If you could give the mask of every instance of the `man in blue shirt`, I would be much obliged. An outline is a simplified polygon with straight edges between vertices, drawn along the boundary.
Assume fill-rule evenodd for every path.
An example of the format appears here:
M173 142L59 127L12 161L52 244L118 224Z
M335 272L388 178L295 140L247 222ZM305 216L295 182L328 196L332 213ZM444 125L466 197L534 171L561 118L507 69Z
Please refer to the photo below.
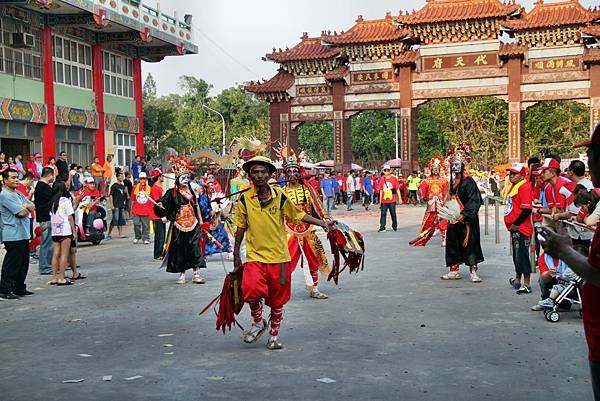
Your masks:
M4 187L0 194L0 215L3 226L3 240L6 250L6 254L3 261L0 279L0 300L19 299L19 296L31 295L34 294L26 289L25 281L29 265L29 256L28 243L30 239L30 213L35 211L34 205L22 194L16 190L19 183L18 173L15 169L9 168L2 172Z
M373 189L373 183L370 172L366 170L363 180L362 184L363 200L363 205L365 208L365 210L369 210L369 205L371 204L374 190Z
M139 179L139 175L142 170L141 156L140 155L136 155L134 160L132 163L131 170L134 181L134 183L137 183Z
M336 184L335 179L331 177L331 172L327 170L324 174L324 178L321 180L320 184L321 190L323 197L324 208L325 208L329 215L332 207L335 207L335 188Z

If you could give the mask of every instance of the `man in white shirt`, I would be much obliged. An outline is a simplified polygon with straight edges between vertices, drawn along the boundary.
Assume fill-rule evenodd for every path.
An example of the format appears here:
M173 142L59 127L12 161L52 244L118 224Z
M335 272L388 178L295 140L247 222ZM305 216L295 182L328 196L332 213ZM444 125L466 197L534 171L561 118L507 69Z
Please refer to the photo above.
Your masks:
M346 181L347 204L347 210L352 210L352 205L355 192L356 188L354 176L354 172L352 169L348 174Z

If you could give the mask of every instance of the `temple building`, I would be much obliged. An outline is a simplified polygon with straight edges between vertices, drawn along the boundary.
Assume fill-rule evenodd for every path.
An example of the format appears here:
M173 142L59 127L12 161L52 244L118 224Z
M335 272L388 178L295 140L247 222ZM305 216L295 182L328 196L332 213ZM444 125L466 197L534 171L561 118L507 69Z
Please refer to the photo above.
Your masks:
M22 153L26 161L31 154L40 152L45 162L62 151L66 151L70 162L88 166L96 155L102 160L109 154L115 155L116 166L129 166L135 154L144 155L144 140L141 61L160 62L164 57L197 53L189 14L181 20L176 13L170 15L162 12L158 5L149 5L138 0L0 0L0 148L7 156Z
M528 107L545 100L574 100L590 107L590 127L600 119L600 10L584 8L577 0L554 2L538 0L529 12L513 0L504 3L499 0L427 0L425 6L413 12L401 11L396 17L389 13L381 20L365 20L360 16L347 31L337 32L323 31L319 37L310 37L305 33L298 44L291 48L274 50L263 58L278 63L280 69L273 78L263 82L251 82L244 88L270 103L270 127L271 141L297 145L297 128L306 121L325 121L333 125L335 169L348 170L352 162L350 118L363 110L388 109L399 117L401 155L406 170L417 167L417 107L431 99L476 96L494 96L507 102L509 111L508 150L507 158L513 162L523 158L522 114Z

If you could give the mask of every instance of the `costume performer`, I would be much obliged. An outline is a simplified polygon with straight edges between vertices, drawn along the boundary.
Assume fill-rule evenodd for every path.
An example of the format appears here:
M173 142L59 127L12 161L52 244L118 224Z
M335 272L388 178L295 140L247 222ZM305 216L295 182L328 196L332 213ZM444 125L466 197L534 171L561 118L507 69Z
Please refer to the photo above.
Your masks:
M221 217L224 212L219 204L212 202L215 198L221 198L225 195L221 193L215 193L214 179L208 179L203 192L198 197L198 203L203 221L209 223L209 227L208 232L202 232L200 237L204 237L202 241L205 244L204 249L204 256L220 253L231 253L231 246L229 238L221 221ZM224 199L222 202L228 200Z
M293 272L303 255L308 264L310 274L305 270L306 287L311 298L318 299L328 299L327 295L318 290L319 271L324 274L329 274L330 270L323 246L316 233L316 227L310 224L286 220L285 224L288 232L288 249L290 253L292 270ZM329 220L329 216L323 208L320 200L313 187L304 181L306 175L292 149L283 148L281 154L284 164L287 185L282 188L288 199L300 209L310 215L317 216L321 219Z
M290 256L286 243L286 232L284 228L284 218L290 221L300 221L328 228L330 223L316 219L297 208L279 188L268 184L269 177L277 170L269 158L256 156L245 163L243 167L250 177L253 184L247 192L243 193L236 205L234 222L237 227L234 250L234 272L238 272L242 267L240 248L242 241L246 235L246 261L243 266L242 293L245 301L249 303L254 324L243 334L243 342L254 343L263 335L267 328L267 321L263 319L263 300L271 308L270 329L270 337L267 343L267 349L274 350L284 348L277 338L283 315L283 307L289 301L291 294L291 275Z
M202 284L206 281L200 276L199 268L206 268L206 263L200 247L200 226L202 220L199 214L195 195L190 187L189 174L190 165L184 158L178 158L173 165L173 170L176 174L175 188L168 189L153 208L158 217L165 217L171 222L166 241L163 265L166 265L167 272L180 274L176 284L182 284L186 283L186 270L193 269L193 283Z
M421 198L427 202L426 209L419 236L409 243L414 246L425 246L432 237L436 229L440 230L442 238L442 246L446 245L446 232L448 224L447 221L439 218L438 213L439 209L444 205L448 190L448 180L441 176L444 160L440 157L433 157L428 164L431 175L423 181L420 188Z
M478 264L484 261L480 240L480 233L478 212L483 202L476 183L466 170L466 165L470 159L471 146L467 144L460 144L449 151L448 155L451 169L449 198L457 202L460 208L460 213L455 221L450 221L447 230L447 243L445 251L446 264L449 268L449 272L440 277L445 280L455 280L463 278L458 271L461 263L467 264L470 268L470 281L475 282L481 282L481 278L477 275Z

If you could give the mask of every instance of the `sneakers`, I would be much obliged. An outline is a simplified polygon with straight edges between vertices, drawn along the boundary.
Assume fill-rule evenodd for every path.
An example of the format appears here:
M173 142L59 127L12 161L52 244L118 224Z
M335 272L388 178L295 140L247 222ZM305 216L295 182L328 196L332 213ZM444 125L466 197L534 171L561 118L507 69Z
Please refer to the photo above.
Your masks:
M279 350L283 348L283 345L279 342L277 337L273 336L269 338L269 339L266 346L268 350Z
M198 284L204 284L205 282L205 280L198 274L194 274L192 281L193 283Z
M386 228L381 228L377 231L380 232L386 232Z
M446 239L442 240L441 247L446 247L446 240L444 240Z
M106 241L112 240L112 236L110 235L106 235L105 238Z
M309 294L311 298L318 299L328 299L328 296L325 294L320 292L317 288L313 288L310 292Z
M15 295L19 297L34 295L34 292L26 290L22 291L24 292L16 292L12 295Z
M176 282L176 284L184 284L186 283L186 279L185 274L181 274L179 278Z
M143 242L146 246L147 245L150 243L148 240L144 240Z
M472 271L470 274L470 281L474 283L478 283L482 282L482 279L478 276L476 271Z
M516 294L528 294L532 293L532 291L531 287L524 285L523 285L518 289L516 290Z
M538 304L533 305L531 308L532 311L540 311L544 310L544 306L543 306L538 303ZM541 302L543 301L538 301Z
M141 240L135 239L133 241L134 244L138 244Z
M542 309L547 308L554 308L555 304L553 300L549 298L547 298L538 302L538 306L542 308Z
M513 289L518 290L521 288L521 284L520 282L516 282L515 278L511 277L510 279L509 277L509 283Z
M462 279L462 278L461 274L457 271L451 271L441 276L441 279L444 280L457 280Z
M244 342L249 344L258 341L267 329L268 325L267 326L267 321L263 319L262 323L253 323L249 330L244 331L242 338Z
M11 300L20 299L20 297L12 293L0 293L0 300Z

